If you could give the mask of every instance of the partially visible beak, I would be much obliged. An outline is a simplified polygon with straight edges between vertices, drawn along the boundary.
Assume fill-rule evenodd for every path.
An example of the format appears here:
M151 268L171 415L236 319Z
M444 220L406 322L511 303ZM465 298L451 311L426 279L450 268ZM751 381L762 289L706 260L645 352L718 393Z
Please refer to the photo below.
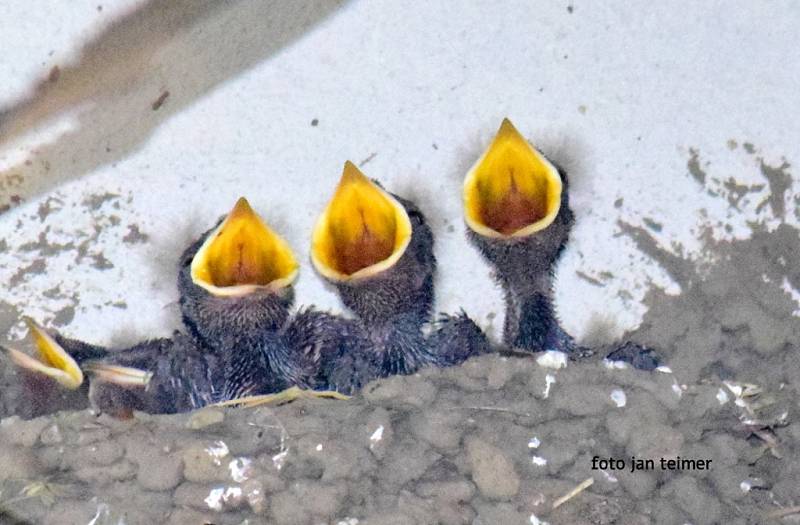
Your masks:
M345 165L342 176L333 198L319 218L313 231L311 257L315 268L324 276L333 281L351 281L375 275L392 267L404 253L411 239L412 229L408 214L403 206L387 192L363 175L355 165L348 161Z
M287 242L266 225L264 221L253 211L246 199L241 197L225 219L207 238L194 257L191 264L191 276L194 283L219 296L241 296L260 289L276 291L290 285L296 277L299 266Z
M66 388L73 390L78 389L83 381L83 373L77 363L43 328L30 318L24 318L35 343L39 354L37 359L15 349L5 348L9 357L16 365L33 372L43 374L53 379Z
M504 239L525 237L548 227L558 214L561 202L562 180L558 170L518 132L508 119L504 119L500 128L491 145L465 177L463 192L466 224L475 232L485 237Z
M98 379L104 382L114 384L125 387L146 387L149 383L154 373L135 368L113 365L94 361L85 363L84 369Z

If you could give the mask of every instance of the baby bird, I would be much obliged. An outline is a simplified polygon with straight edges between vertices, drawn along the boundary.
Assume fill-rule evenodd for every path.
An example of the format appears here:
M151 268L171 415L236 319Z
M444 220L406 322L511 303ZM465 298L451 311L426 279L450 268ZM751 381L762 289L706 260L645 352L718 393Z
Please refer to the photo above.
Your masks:
M569 207L566 176L522 137L506 118L491 145L468 173L464 182L463 196L468 238L494 268L496 277L505 292L506 312L503 340L508 347L530 351L551 350L572 351L574 347L570 337L561 330L552 307L552 285L553 269L566 244L574 219L573 211Z
M235 208L219 226L185 251L182 260L178 283L184 323L196 337L219 354L224 364L225 385L221 394L222 401L278 392L293 386L317 390L332 390L351 395L363 382L365 336L357 322L307 307L293 316L290 311L295 297L291 285L297 275L298 265L288 244L270 229L252 210L244 199L240 199Z
M228 215L186 250L181 260L178 282L182 312L189 334L175 333L172 338L151 340L125 349L111 350L59 336L50 337L41 327L31 324L41 356L38 360L16 351L8 352L18 365L52 377L68 388L79 388L83 381L82 369L91 373L90 401L99 409L116 414L139 410L155 413L186 411L214 402L254 395L274 393L295 385L308 386L317 372L302 350L294 353L283 332L288 324L293 296L291 288L298 266L288 245L255 214L245 199L240 199ZM302 326L294 326L292 334L303 333Z
M438 322L433 335L427 338L423 335L423 325L429 323L434 296L433 282L436 265L433 249L433 235L420 210L411 202L387 192L378 184L365 177L354 164L347 162L334 196L316 223L312 237L311 257L316 270L335 286L343 302L362 322L371 347L369 359L362 360L364 368L361 374L366 378L411 373L426 365L447 366L462 361L470 355L488 351L488 343L482 333L466 315L444 316Z
M140 343L130 348L110 350L58 335L52 335L32 320L27 320L30 333L33 337L38 353L38 359L12 348L4 349L15 364L24 370L51 379L70 391L85 388L84 370L93 375L88 391L89 401L99 410L120 417L128 417L134 409L152 413L172 413L186 411L206 405L216 398L215 385L220 382L218 361L215 354L206 350L195 340L186 335L177 333L170 339L157 339Z
M555 350L571 353L579 350L572 337L562 329L554 312L552 279L555 266L566 244L575 217L569 205L567 174L528 143L508 119L504 119L498 132L490 146L466 175L463 188L465 221L468 227L468 237L494 269L496 277L505 292L506 312L503 340L509 348L532 352ZM611 358L627 361L640 368L651 369L658 365L651 350L626 342L611 353Z
M208 348L217 353L223 363L225 382L220 398L228 400L244 396L276 392L294 385L308 386L307 379L313 372L301 353L293 352L280 332L290 319L290 309L294 300L292 284L297 275L299 266L290 247L252 209L246 199L240 198L230 213L215 227L186 249L181 258L178 280L180 303L184 323L191 333Z

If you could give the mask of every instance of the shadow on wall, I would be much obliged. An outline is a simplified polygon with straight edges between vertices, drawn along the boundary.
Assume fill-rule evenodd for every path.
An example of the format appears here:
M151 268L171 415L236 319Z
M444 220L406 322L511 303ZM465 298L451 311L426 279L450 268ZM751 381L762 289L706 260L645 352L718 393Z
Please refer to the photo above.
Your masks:
M113 23L83 47L79 63L50 71L49 77L40 81L28 98L0 111L0 147L68 112L79 109L76 126L52 143L39 147L20 163L0 172L0 214L25 200L63 182L125 157L139 147L162 121L196 100L222 82L239 74L273 54L299 37L343 4L347 0L244 0L220 2L216 0L151 0Z

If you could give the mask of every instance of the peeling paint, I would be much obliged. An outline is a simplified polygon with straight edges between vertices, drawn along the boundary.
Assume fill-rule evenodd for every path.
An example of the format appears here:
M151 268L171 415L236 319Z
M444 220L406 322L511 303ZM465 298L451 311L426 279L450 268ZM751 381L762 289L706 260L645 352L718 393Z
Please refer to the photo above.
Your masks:
M787 171L791 164L784 161L779 167L773 167L766 164L762 159L760 162L760 169L763 176L767 179L770 189L770 195L758 206L759 210L765 203L769 203L774 215L780 218L785 218L785 198L786 192L792 187L792 180L791 176Z
M123 242L130 244L145 243L150 237L146 234L141 232L138 225L134 224L130 224L128 227L128 233L122 238Z
M699 161L699 151L694 148L690 148L690 157L687 163L687 168L689 172L699 183L704 185L706 178L707 174L701 167Z

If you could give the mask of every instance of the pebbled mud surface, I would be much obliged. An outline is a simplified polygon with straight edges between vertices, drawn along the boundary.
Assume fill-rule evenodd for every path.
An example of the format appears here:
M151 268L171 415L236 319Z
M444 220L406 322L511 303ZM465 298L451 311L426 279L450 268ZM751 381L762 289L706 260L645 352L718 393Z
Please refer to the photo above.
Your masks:
M65 412L29 420L6 418L0 426L0 477L4 517L24 523L298 523L535 523L534 518L555 523L763 523L779 502L789 503L796 496L800 426L794 422L769 433L778 443L762 440L740 418L768 396L773 408L792 409L797 390L788 386L753 397L737 397L729 388L710 380L690 385L677 385L673 374L609 368L600 363L579 363L557 371L539 366L535 360L492 355L474 359L460 367L379 381L348 402L301 400L284 406L225 410L213 408L177 416L137 416L125 422L83 411ZM643 459L690 458L710 461L708 470L630 470L631 456ZM592 470L592 457L624 459L626 470ZM553 503L586 479L594 480L592 486L552 511Z

